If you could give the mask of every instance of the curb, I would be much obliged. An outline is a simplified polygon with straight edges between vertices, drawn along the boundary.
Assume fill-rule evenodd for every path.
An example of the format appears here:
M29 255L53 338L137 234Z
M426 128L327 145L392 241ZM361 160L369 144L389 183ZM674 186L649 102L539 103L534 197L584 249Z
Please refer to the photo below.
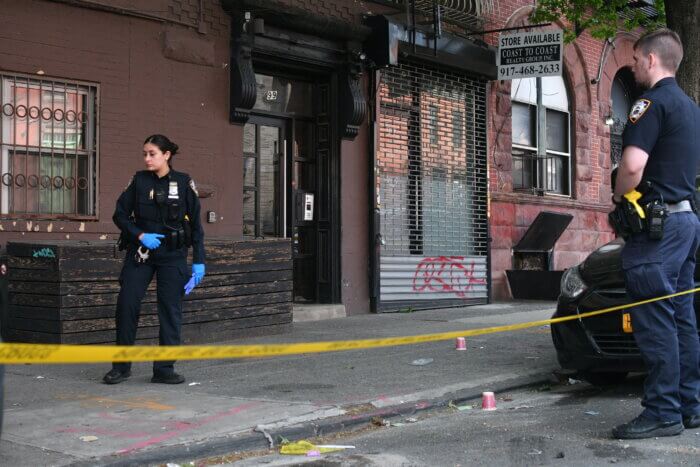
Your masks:
M344 415L312 421L268 431L274 440L281 436L291 440L296 440L327 435L350 430L369 424L374 416L386 419L392 419L447 407L450 402L459 403L481 398L482 389L486 389L499 393L551 382L551 372L519 376L489 383L489 387L473 388L446 394L439 398L428 400L422 400L386 407L369 412L356 415ZM220 456L236 451L263 450L270 447L262 433L252 433L236 437L222 437L186 444L158 447L151 450L131 455L127 457L114 455L75 462L67 465L75 467L101 466L108 467L123 467L153 465L160 465L167 462L183 462L201 458Z

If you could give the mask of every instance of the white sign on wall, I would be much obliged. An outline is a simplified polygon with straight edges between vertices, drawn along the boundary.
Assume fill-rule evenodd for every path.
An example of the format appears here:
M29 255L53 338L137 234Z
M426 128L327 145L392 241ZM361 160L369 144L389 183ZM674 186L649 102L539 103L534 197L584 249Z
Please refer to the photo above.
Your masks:
M499 48L497 57L498 79L505 80L547 76L562 75L563 34L562 30L546 30L548 31L531 32L512 34L502 34L499 38Z

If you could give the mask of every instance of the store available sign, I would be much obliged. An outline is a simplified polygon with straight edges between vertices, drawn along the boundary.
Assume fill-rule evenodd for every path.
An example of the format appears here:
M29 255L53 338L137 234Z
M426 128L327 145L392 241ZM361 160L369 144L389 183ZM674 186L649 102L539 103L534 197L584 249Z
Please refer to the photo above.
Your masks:
M511 34L502 34L499 38L499 47L497 59L498 73L498 79L505 80L558 75L562 73L563 34L561 30L550 30L546 31Z

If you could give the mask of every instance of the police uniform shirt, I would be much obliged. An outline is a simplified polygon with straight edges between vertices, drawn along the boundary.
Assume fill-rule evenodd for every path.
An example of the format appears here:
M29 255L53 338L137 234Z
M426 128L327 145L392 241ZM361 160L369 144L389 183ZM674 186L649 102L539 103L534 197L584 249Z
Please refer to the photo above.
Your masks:
M140 171L136 173L125 190L118 199L113 219L114 223L125 233L132 244L139 245L138 237L143 233L155 233L167 235L170 228L179 228L187 215L192 228L193 263L204 263L205 259L203 239L203 230L200 218L200 205L195 185L188 174L171 170L168 174L160 179L154 172L146 171ZM179 206L178 222L170 220L167 205L175 201ZM161 203L158 203L158 196L162 197Z
M641 181L651 181L653 193L645 195L642 201L647 202L660 197L667 203L672 204L692 197L695 190L695 178L700 160L700 108L681 89L674 78L670 77L661 80L648 90L633 104L623 135L623 147L635 146L645 151L649 156Z

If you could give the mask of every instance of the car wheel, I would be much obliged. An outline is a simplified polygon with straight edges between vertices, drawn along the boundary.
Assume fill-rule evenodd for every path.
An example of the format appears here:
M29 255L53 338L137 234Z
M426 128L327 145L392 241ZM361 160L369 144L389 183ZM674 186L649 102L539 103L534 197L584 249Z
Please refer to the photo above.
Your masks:
M580 373L581 378L593 385L598 386L608 386L617 385L623 383L627 377L628 372L608 372L586 371Z

